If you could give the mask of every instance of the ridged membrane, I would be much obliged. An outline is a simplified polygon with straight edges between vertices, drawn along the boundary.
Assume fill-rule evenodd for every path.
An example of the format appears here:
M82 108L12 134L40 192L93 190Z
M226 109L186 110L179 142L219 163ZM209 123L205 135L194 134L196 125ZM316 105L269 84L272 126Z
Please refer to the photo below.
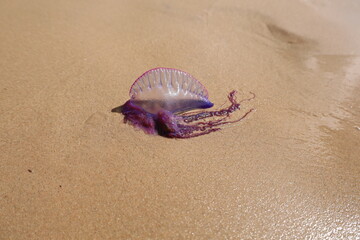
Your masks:
M163 109L174 112L185 111L198 108L207 108L214 105L208 100L208 93L204 86L197 80L187 73L176 69L166 68L155 68L146 72L137 79L133 84L130 90L130 94L131 100L140 105L146 110L151 113L155 113L161 109Z

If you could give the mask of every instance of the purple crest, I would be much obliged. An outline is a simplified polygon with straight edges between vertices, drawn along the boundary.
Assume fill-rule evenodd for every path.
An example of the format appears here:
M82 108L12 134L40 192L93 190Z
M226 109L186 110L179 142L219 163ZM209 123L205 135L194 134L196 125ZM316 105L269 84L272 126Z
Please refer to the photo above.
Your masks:
M196 109L202 109L211 108L214 104L208 100L208 92L204 86L197 80L189 74L180 70L169 68L154 68L141 75L133 84L130 89L130 99L121 108L121 112L124 116L124 122L129 123L149 134L156 134L171 138L189 138L203 135L220 130L221 125L238 122L246 117L246 116L255 109L251 109L238 119L229 122L230 114L240 109L240 103L255 98L255 94L250 98L237 102L235 96L235 91L230 92L228 98L231 104L228 108L215 111L201 111L196 113L186 112ZM214 120L206 121L199 121L210 117ZM218 119L213 118L218 117Z

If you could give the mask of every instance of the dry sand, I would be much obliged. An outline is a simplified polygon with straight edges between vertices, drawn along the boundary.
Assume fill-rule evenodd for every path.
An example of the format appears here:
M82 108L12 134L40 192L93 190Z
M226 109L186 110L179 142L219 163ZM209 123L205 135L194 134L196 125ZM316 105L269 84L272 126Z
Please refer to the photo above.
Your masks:
M360 42L359 25L360 3L356 0L339 1L312 0L244 1L229 0L217 1L138 1L134 0L84 1L24 1L2 0L0 7L0 239L360 239ZM240 98L249 96L250 91L257 93L257 100L242 105L244 110L254 107L258 110L241 123L213 134L186 140L177 140L147 135L122 122L122 116L110 110L127 101L130 84L143 72L157 66L180 68L198 78L209 90L210 98L218 107L225 102L228 92L235 89L240 91Z

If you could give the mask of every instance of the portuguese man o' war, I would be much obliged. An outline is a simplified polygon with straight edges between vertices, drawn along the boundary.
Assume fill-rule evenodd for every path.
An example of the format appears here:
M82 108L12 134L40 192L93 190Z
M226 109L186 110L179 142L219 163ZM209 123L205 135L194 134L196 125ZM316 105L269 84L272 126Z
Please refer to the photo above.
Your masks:
M204 109L211 108L214 104L208 100L208 92L204 86L197 80L189 74L180 70L169 68L154 68L141 75L132 85L130 89L130 99L121 108L121 112L124 116L124 122L132 125L143 130L147 134L159 135L170 138L191 138L207 134L221 130L220 125L235 123L240 121L250 114L254 109L249 110L239 118L235 120L229 120L230 114L240 109L240 104L244 101L248 101L256 97L252 92L252 97L238 102L235 95L237 91L231 91L228 96L231 105L224 109L213 111L208 111L188 112L195 109ZM203 121L208 118L213 120Z

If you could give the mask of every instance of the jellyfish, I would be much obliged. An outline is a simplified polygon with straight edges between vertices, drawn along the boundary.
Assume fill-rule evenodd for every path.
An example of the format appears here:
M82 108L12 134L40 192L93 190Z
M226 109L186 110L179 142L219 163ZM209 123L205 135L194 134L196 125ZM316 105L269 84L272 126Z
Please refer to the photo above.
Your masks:
M242 102L251 100L255 98L255 94L251 93L252 97L238 101L236 98L236 91L231 91L228 96L230 106L219 110L209 111L202 110L195 112L192 110L212 108L214 104L208 100L208 92L204 86L197 80L189 74L183 71L171 68L154 68L141 75L132 85L130 89L130 99L125 104L121 106L121 112L124 116L124 122L132 125L143 130L146 134L158 135L170 138L189 138L196 137L221 130L222 125L235 123L241 121L251 113L254 109L249 110L236 120L230 120L230 115L239 109Z

